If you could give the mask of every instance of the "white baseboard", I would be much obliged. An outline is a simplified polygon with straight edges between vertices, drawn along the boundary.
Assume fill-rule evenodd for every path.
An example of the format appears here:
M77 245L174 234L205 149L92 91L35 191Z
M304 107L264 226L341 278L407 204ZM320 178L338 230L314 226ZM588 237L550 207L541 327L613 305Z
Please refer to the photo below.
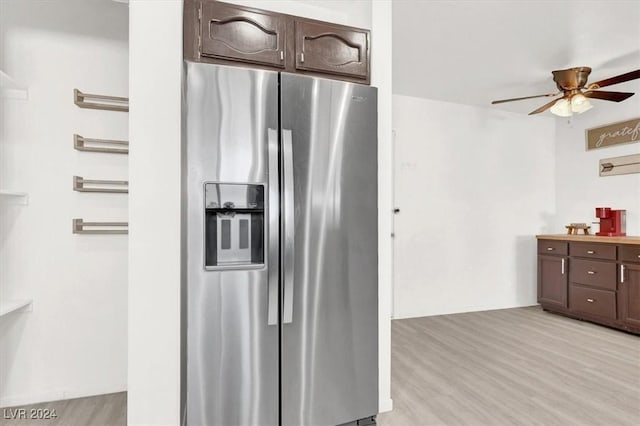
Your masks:
M380 413L392 411L393 409L393 401L390 397L389 399L381 401L379 401L379 411Z
M0 408L28 405L39 403L78 398L127 391L126 385L119 386L103 386L89 387L78 389L57 389L35 394L12 395L0 397Z
M539 305L533 301L520 304L512 305L501 305L465 307L450 307L447 309L440 309L436 310L403 312L394 311L395 315L392 320L394 320L443 315L448 315L461 313L508 309L534 306Z

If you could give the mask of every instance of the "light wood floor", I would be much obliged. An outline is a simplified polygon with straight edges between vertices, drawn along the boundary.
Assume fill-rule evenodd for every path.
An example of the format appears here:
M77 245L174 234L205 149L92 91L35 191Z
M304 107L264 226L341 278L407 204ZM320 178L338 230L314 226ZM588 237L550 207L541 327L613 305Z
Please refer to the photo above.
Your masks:
M544 312L538 307L529 307L392 321L392 394L395 411L378 416L380 426L419 426L452 425L478 426L545 425L615 426L640 425L640 337ZM54 420L6 420L0 408L0 426L126 426L126 392L36 405L25 408L55 408L59 418Z
M127 400L126 392L44 403L24 407L8 408L0 408L0 426L126 426ZM53 419L29 419L31 409L55 410L57 418ZM15 416L18 408L25 408L27 419L18 419L12 420L4 418Z
M640 425L640 337L588 323L570 319L544 312L538 307L530 307L392 321L392 395L395 411L378 416L379 425L385 426L478 425L595 425L609 426Z

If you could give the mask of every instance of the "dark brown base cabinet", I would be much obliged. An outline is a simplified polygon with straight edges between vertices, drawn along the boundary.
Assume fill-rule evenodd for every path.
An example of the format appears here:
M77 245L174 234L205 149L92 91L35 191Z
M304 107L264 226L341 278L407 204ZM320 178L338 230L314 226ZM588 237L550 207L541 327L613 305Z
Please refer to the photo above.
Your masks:
M565 269L568 262L566 257L562 256L556 256L540 255L538 259L538 275L541 277L538 288L538 298L539 302L543 302L550 305L554 305L560 308L567 308L567 289L568 281Z
M369 84L370 80L370 31L346 26L211 0L184 0L184 58L192 61L245 66L304 74Z
M545 310L627 331L640 335L640 237L605 237L566 235L538 235L538 301Z
M620 288L618 296L619 316L620 320L630 327L634 327L640 330L640 264L628 264L622 264L623 269L622 272L624 279L620 284Z

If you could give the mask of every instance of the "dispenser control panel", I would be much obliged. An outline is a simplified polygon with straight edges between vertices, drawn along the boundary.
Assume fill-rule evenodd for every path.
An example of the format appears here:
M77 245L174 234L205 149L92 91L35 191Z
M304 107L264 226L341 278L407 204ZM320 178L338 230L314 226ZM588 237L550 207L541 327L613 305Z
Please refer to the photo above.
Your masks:
M204 183L205 207L205 269L209 270L238 269L249 269L264 267L265 228L264 207L265 186L260 184Z

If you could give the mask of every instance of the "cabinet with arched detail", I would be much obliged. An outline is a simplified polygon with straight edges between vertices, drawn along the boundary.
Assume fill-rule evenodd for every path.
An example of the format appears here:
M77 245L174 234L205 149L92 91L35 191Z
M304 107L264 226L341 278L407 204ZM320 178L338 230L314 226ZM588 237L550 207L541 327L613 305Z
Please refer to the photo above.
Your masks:
M296 70L312 71L337 75L343 75L368 80L369 72L369 31L337 25L297 19L295 23L295 41L296 53L295 64Z
M193 61L245 66L319 76L368 84L370 80L370 30L357 28L211 0L184 0L184 58Z
M285 16L264 11L216 2L202 2L200 16L199 28L200 36L200 54L205 57L259 64L279 68L285 68L285 51L287 43L287 21Z

